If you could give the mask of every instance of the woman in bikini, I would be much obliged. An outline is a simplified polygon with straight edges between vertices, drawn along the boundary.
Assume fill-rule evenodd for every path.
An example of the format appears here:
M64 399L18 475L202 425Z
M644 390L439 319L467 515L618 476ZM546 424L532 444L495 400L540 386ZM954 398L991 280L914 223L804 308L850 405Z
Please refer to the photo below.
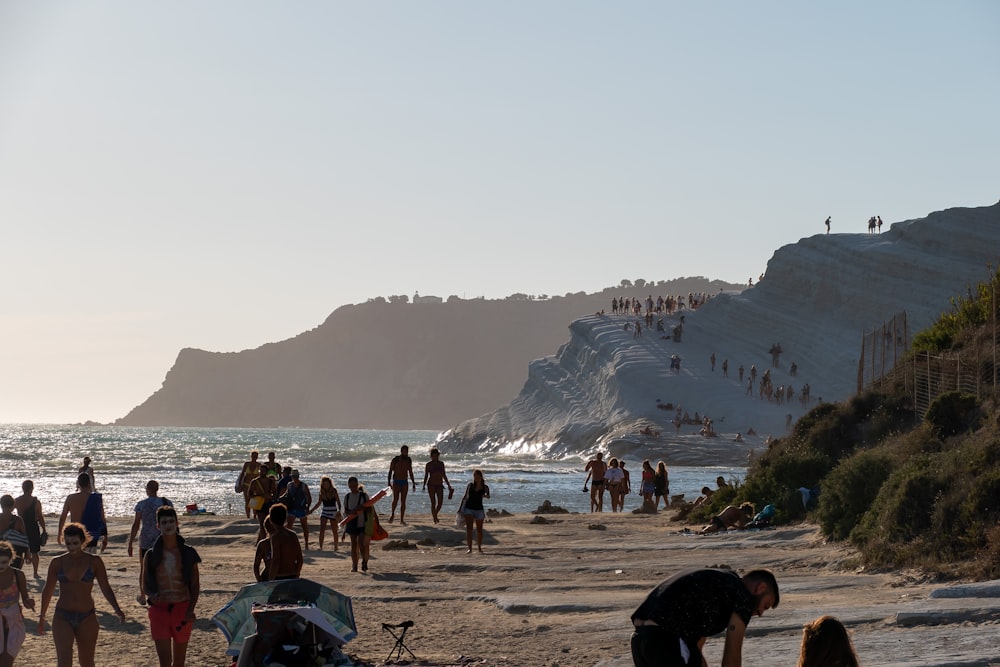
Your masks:
M319 549L322 550L327 522L331 526L334 542L334 551L338 551L339 543L339 534L338 525L341 518L339 493L334 486L331 477L323 476L320 482L319 499L309 511L310 515L322 504L319 534Z
M460 504L465 521L468 553L472 553L473 524L475 524L477 545L478 551L482 554L483 524L486 516L482 499L490 499L490 490L484 479L484 474L479 468L473 471L473 481L468 484L463 498Z
M95 667L95 655L99 627L92 592L93 584L96 580L104 596L111 605L120 621L124 623L125 615L118 603L109 583L104 563L101 557L87 553L82 548L91 539L83 525L71 522L63 528L62 535L68 553L53 558L49 565L45 586L43 590L38 625L38 634L44 634L48 607L58 581L60 593L54 612L52 623L52 633L57 655L58 667L72 667L73 646L76 642L80 667Z
M26 578L22 571L11 566L15 556L14 548L9 542L0 541L0 631L0 667L12 667L25 638L26 634L21 607L18 603L20 599L28 610L34 610L34 600L29 597Z

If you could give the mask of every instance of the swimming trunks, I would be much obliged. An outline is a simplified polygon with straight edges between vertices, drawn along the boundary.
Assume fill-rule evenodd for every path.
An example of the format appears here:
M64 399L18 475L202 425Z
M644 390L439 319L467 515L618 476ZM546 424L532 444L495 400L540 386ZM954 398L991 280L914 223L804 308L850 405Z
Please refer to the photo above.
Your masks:
M91 616L95 615L95 609L93 608L85 612L77 612L64 609L57 606L55 608L55 615L61 618L65 621L75 630L86 620Z
M189 622L186 617L190 601L179 602L151 605L148 610L150 625L151 636L154 642L161 640L173 640L178 643L188 643L194 623Z
M600 480L592 480L592 485L596 487L600 487L604 485L604 480L602 479Z
M396 485L408 486L408 480L404 479L400 480L393 480L393 484Z

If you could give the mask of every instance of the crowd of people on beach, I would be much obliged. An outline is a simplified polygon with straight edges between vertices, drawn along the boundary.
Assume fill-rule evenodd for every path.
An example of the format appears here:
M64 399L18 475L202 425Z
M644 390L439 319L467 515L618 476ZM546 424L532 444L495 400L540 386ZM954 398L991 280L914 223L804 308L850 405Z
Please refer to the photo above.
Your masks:
M95 583L122 624L127 618L109 582L102 555L109 541L102 494L97 492L94 472L88 456L76 475L77 490L66 497L58 522L57 541L67 551L50 559L43 578L39 573L39 553L49 539L40 500L33 495L33 480L22 482L23 495L16 499L4 494L0 500L3 510L0 534L0 615L3 621L0 667L12 666L26 638L22 607L34 612L36 606L27 586L26 565L31 564L34 579L44 579L36 627L39 636L51 630L58 667L71 667L75 651L80 666L93 667L100 628L92 591ZM151 479L146 486L146 498L137 503L127 547L129 557L134 557L136 537L139 544L138 602L147 608L151 634L160 666L184 666L200 590L197 550L185 544L179 533L178 514L169 500L158 496L158 483ZM58 587L58 595L50 622L48 612Z

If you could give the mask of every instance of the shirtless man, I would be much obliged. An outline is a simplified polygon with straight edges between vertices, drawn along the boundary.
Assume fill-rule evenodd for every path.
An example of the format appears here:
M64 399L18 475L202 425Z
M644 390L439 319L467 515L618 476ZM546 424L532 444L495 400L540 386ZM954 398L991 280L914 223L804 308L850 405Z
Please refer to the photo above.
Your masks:
M300 577L303 563L302 549L297 536L294 532L284 526L287 519L287 511L284 505L276 502L271 508L268 516L274 527L274 533L267 538L270 544L271 560L267 570L269 580L293 579Z
M84 546L84 550L90 553L96 553L98 540L102 541L100 549L102 554L107 547L108 537L102 495L92 492L91 479L88 473L82 471L78 476L77 481L80 491L67 495L60 518L57 539L61 543L63 530L67 517L74 523L82 523L92 537L91 541Z
M728 506L721 512L712 518L711 522L703 528L699 533L703 535L727 530L732 527L743 529L753 518L755 513L755 507L750 502L744 502L738 507L732 505Z
M15 507L19 516L24 520L25 532L29 542L29 559L33 567L34 578L38 579L39 555L41 544L41 534L45 532L45 522L40 501L32 495L34 483L30 480L25 480L22 484L23 495L15 499Z
M165 505L156 510L156 523L160 534L143 559L140 595L146 598L150 604L148 612L151 634L156 650L160 667L184 667L188 642L196 619L195 609L200 593L200 579L198 565L201 560L196 550L186 544L178 531L178 517L173 507Z
M83 465L78 469L78 473L87 473L90 479L90 488L94 491L96 491L96 483L94 475L94 471L91 465L91 460L89 456L85 456L83 460Z
M447 484L450 494L454 493L445 471L445 465L440 459L440 451L435 447L430 450L431 460L425 466L425 473L422 485L427 491L430 499L432 517L435 524L439 523L438 514L443 504L444 494L444 485Z
M259 476L263 465L258 461L259 453L256 449L251 452L251 460L244 462L242 469L237 481L235 491L244 495L245 503L245 511L247 519L251 517L249 486L251 481Z
M409 490L409 483L407 478L412 481L413 491L416 492L416 484L412 466L412 460L408 454L408 446L404 445L400 448L400 453L391 460L388 473L388 483L391 487L393 492L393 499L389 523L393 523L398 502L400 509L400 524L405 525L406 498Z
M590 490L591 498L591 512L603 512L603 500L605 480L605 476L608 466L603 460L603 453L598 452L595 457L586 464L585 469L588 473L588 478L591 486ZM585 480L585 488L587 483Z

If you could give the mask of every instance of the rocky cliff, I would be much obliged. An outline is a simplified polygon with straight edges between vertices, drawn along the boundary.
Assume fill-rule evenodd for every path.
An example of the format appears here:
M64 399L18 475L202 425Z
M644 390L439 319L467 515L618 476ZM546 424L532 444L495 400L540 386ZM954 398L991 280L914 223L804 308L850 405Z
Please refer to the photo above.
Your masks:
M850 396L857 388L863 336L899 313L906 312L906 327L891 335L911 335L950 307L950 299L989 277L988 265L1000 262L1000 203L988 207L947 209L921 219L894 223L886 233L816 235L779 249L769 261L764 281L741 293L721 295L685 317L680 343L664 333L646 331L641 338L624 326L633 318L589 315L571 324L569 340L556 355L533 361L520 393L511 402L442 435L441 446L464 451L534 451L549 455L608 447L614 454L646 450L677 463L732 462L746 457L746 448L733 446L734 435L753 429L759 436L784 434L789 419L797 419L819 399L838 400ZM770 367L774 386L792 387L793 400L780 403L759 398L757 385L749 396L745 384L737 379L741 364L748 376L752 365L762 373ZM676 411L662 409L668 403L692 415L710 415L720 436L710 440L696 434L698 427L676 429L671 421ZM638 430L647 426L662 433L661 438L639 437ZM777 342L783 351L775 368L769 350ZM810 384L811 403L799 401L805 383ZM665 320L667 333L680 322L679 314ZM669 370L672 355L680 360L679 370ZM794 378L789 371L793 360L798 368ZM752 447L763 440L745 437ZM723 377L722 361L728 364L728 377Z
M182 349L159 390L115 423L123 425L372 428L424 428L441 430L507 402L521 388L529 361L554 352L567 339L566 328L574 319L610 306L611 297L623 291L612 287L598 294L576 294L542 300L508 298L503 300L451 299L444 303L390 303L380 300L338 308L323 324L294 338L235 353L219 353L193 349ZM728 290L737 286L697 278L686 278L630 290L630 296Z

